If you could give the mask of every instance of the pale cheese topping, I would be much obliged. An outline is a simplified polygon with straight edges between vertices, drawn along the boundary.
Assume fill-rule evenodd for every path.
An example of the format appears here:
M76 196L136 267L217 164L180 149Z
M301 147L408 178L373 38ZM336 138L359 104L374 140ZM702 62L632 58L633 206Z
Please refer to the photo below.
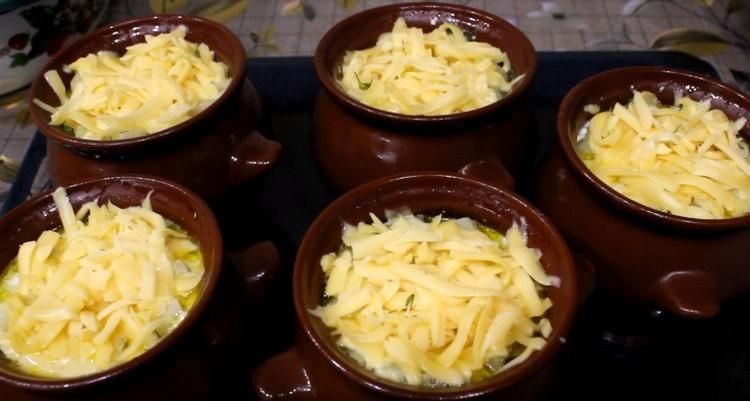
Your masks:
M214 52L204 43L196 44L185 39L187 27L180 26L171 32L158 35L146 35L145 42L129 46L124 55L120 56L113 52L103 51L80 58L66 67L66 71L74 73L68 93L56 69L45 72L44 77L60 100L60 106L54 107L35 99L34 103L51 113L50 124L64 127L78 138L94 140L118 140L142 136L172 127L198 114L220 97L230 83L227 64L215 60Z
M747 124L745 117L732 122L720 109L711 109L710 100L698 101L676 94L674 105L660 105L655 95L649 92L634 91L632 101L626 105L617 103L612 109L595 114L578 137L578 151L585 165L598 177L611 187L634 201L670 214L703 219L722 219L746 215L750 210L750 153L747 142L738 134Z
M337 81L346 93L364 104L390 112L411 115L446 115L472 110L496 102L511 90L516 83L523 79L523 74L515 77L507 54L488 43L469 41L462 30L453 24L445 23L426 35L421 29L407 27L404 18L398 18L391 32L382 34L373 48L347 52L342 63L342 76Z
M545 338L553 331L549 321L543 317L552 304L550 299L540 294L541 283L558 283L558 279L547 275L540 263L538 250L527 248L525 235L515 223L504 236L469 219L445 219L438 215L427 222L408 212L401 212L383 222L373 215L371 224L362 223L344 228L342 250L323 256L321 265L326 277L325 295L331 301L310 311L332 329L338 344L369 369L385 379L415 385L442 385L459 386L509 368L521 362L545 345Z
M149 199L145 199L141 207L120 208L110 203L99 206L94 201L83 205L76 216L63 189L59 187L53 194L63 226L61 231L44 231L37 240L22 244L16 258L3 274L0 283L0 349L5 357L17 363L21 369L35 375L53 377L73 377L94 373L127 361L151 348L183 319L196 298L204 272L202 256L196 243L182 230L168 222L160 215L151 210Z

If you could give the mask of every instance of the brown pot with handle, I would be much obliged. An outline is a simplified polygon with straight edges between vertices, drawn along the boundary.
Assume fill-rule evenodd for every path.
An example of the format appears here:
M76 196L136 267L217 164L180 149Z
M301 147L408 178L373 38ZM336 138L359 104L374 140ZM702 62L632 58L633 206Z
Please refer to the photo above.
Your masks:
M14 362L4 357L0 359L0 382L25 390L41 392L62 392L88 388L126 374L153 360L184 335L187 330L197 322L199 317L207 308L218 282L222 266L223 243L219 228L213 214L204 201L183 186L157 177L137 176L114 176L76 183L65 188L73 210L78 211L83 204L93 201L103 204L110 202L119 207L140 206L149 195L153 210L178 225L197 241L204 261L205 273L199 285L199 296L182 321L151 348L130 360L88 375L65 378L44 377L23 371ZM18 254L19 246L25 242L36 240L43 231L61 228L61 222L51 192L46 192L24 202L0 218L0 235L4 240L0 248L0 276ZM7 399L18 399L6 388L1 388L0 393Z
M531 104L526 93L537 69L536 52L527 37L510 23L494 15L464 6L440 3L413 3L391 5L372 9L350 16L330 29L320 41L314 56L316 74L322 86L314 108L312 137L313 151L330 185L343 192L372 179L401 172L421 170L456 171L464 167L469 168L475 163L494 168L493 175L504 176L509 174L520 180L524 178L530 164L534 136ZM417 116L393 113L370 107L346 95L335 81L346 51L372 47L381 33L390 32L397 17L403 17L408 26L430 31L444 22L455 24L466 32L474 33L477 41L487 42L507 53L516 76L524 74L524 78L507 94L495 103L471 111L439 116Z
M255 369L252 380L255 391L263 399L320 400L336 399L357 400L406 399L496 399L501 395L511 399L544 399L548 380L554 376L555 354L564 341L573 319L579 297L576 267L565 243L549 221L526 201L509 191L481 181L452 173L416 172L376 179L349 191L331 204L317 217L305 235L296 258L292 285L297 316L301 327L292 348L267 360ZM465 216L503 232L515 221L526 221L529 246L539 249L543 266L548 273L562 279L559 287L548 287L548 294L554 305L547 313L553 328L545 346L519 365L483 380L460 387L427 388L389 382L376 376L349 357L337 345L328 328L308 311L318 306L323 277L319 259L325 254L340 248L342 222L353 224L368 220L370 211L383 218L385 210L396 210L406 206L416 214L444 213L453 216Z
M107 26L87 34L58 53L42 70L32 86L30 96L30 113L34 122L48 139L48 154L50 177L55 185L65 185L84 179L104 177L120 174L150 174L168 178L184 185L205 198L215 198L269 168L279 156L281 145L266 139L257 130L260 124L261 104L253 86L245 77L245 51L239 39L221 24L195 17L169 15L145 17ZM231 81L225 92L212 104L194 117L170 128L137 138L109 141L100 141L75 138L59 127L50 125L50 114L32 101L37 99L54 106L59 105L59 100L42 75L46 71L57 70L67 87L72 75L63 71L64 66L85 55L104 50L114 51L122 54L127 46L145 41L145 36L169 32L183 24L188 28L186 40L207 44L215 53L216 58L228 65Z
M574 146L579 130L590 117L583 109L587 104L597 104L604 110L619 102L623 105L631 100L634 89L652 91L663 104L673 104L676 91L697 100L711 99L711 107L723 110L730 119L750 118L750 98L722 83L690 72L654 67L632 67L607 71L584 80L567 94L560 107L557 122L558 143L541 163L536 184L536 204L562 231L578 259L593 266L596 271L598 285L607 293L635 305L659 307L678 315L693 318L707 318L717 314L722 300L747 294L750 289L750 275L746 271L750 258L750 215L718 220L690 218L664 213L637 203L613 190L593 174L581 161ZM746 125L739 133L747 140L750 136L750 126Z

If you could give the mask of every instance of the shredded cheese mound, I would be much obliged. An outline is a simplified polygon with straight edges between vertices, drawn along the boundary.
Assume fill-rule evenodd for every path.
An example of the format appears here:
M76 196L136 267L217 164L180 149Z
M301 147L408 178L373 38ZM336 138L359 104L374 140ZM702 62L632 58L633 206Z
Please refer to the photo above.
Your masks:
M204 270L203 260L198 245L180 228L167 221L150 207L150 197L145 199L141 207L119 208L111 203L99 206L96 202L85 203L75 215L63 188L58 188L53 194L63 225L62 231L44 231L37 240L22 244L17 255L0 279L0 349L5 357L17 363L20 369L35 375L47 377L74 377L94 373L128 361L149 349L181 322L197 297Z
M347 52L343 60L342 77L336 81L348 95L369 106L391 112L410 115L444 115L468 111L485 106L497 101L510 91L516 83L523 79L523 74L514 78L510 61L506 53L488 43L469 41L462 30L453 24L445 23L426 35L420 28L407 28L404 18L399 17L395 23L392 31L381 35L373 48Z
M618 192L639 203L671 214L702 219L722 219L746 215L750 210L750 153L747 143L738 133L748 123L744 117L732 122L720 109L711 109L710 100L698 101L676 94L674 105L661 105L653 93L634 91L632 100L625 106L618 103L610 110L596 113L579 134L577 150L586 166L598 177Z
M34 103L51 113L50 124L60 126L78 138L93 140L119 140L142 136L172 127L198 114L219 98L229 85L228 68L224 63L214 60L214 53L205 43L195 44L184 39L188 29L182 25L171 32L158 35L145 35L145 42L129 46L123 56L110 51L102 51L82 57L64 68L66 72L75 72L68 92L56 70L45 71L44 77L62 103L57 107L50 106L35 98Z
M547 275L539 262L540 252L527 247L524 231L515 224L503 235L468 218L446 219L439 215L426 221L406 211L391 215L384 223L371 213L372 222L345 227L342 238L343 246L339 252L324 255L320 261L326 280L324 297L330 301L309 312L321 319L337 338L337 344L378 376L396 382L428 386L458 386L485 378L523 362L533 352L542 348L552 329L549 320L543 317L552 304L550 298L540 295L541 285L559 285L559 278Z

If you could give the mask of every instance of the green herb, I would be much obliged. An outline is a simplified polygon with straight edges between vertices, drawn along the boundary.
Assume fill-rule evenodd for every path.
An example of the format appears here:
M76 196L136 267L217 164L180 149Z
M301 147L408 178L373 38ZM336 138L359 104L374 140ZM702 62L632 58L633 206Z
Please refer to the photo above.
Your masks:
M453 31L449 28L445 28L447 29L445 31L447 35L453 35Z
M507 249L507 242L503 234L485 225L479 224L478 229L487 236L490 240L497 242L500 249Z
M61 129L67 134L73 136L75 135L75 132L73 128L68 125L63 123L63 124L60 125Z
M408 309L411 307L414 301L415 295L414 293L413 293L409 295L409 296L406 300L405 304L405 308Z
M357 73L355 73L355 77L358 83L359 89L364 90L366 90L370 88L371 84L371 82L367 83L361 82L360 78L358 77Z

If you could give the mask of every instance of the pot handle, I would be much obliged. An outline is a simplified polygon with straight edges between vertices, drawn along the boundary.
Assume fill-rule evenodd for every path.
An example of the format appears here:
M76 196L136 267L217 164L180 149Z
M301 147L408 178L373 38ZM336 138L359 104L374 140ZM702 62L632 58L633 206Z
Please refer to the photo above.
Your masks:
M261 300L266 296L276 278L279 264L279 254L272 242L268 241L264 241L250 245L237 251L227 253L228 258L242 281L241 290L249 297L251 306L259 305ZM226 315L217 313L209 313L209 317L201 327L200 336L190 337L196 339L195 348L201 348L207 350L202 353L210 357L222 354L225 350L221 349L228 343L225 339L236 322L226 319ZM226 295L229 300L233 299L233 295ZM226 294L215 294L213 296L221 296Z
M229 163L229 179L232 186L236 186L262 173L272 166L280 156L281 150L281 144L275 141L269 140L257 131L254 131L249 134L237 140L233 150L230 154Z
M294 346L284 352L280 353L261 363L252 373L252 385L259 398L263 400L298 400L303 401L315 399L315 392L307 364Z
M577 252L573 252L573 256L574 262L577 268L578 288L578 306L580 307L591 294L595 286L597 277L596 271L592 263L583 255Z
M263 299L268 292L278 273L278 269L280 261L278 251L272 242L266 240L251 245L239 250L228 253L228 256L237 272L243 281L243 286L252 303L257 304Z
M652 288L653 297L660 305L669 311L685 317L701 319L713 317L719 312L718 287L716 276L708 272L697 270L672 271L659 278Z
M463 166L458 172L463 175L504 189L513 190L515 186L515 180L499 158L489 158L471 162Z

